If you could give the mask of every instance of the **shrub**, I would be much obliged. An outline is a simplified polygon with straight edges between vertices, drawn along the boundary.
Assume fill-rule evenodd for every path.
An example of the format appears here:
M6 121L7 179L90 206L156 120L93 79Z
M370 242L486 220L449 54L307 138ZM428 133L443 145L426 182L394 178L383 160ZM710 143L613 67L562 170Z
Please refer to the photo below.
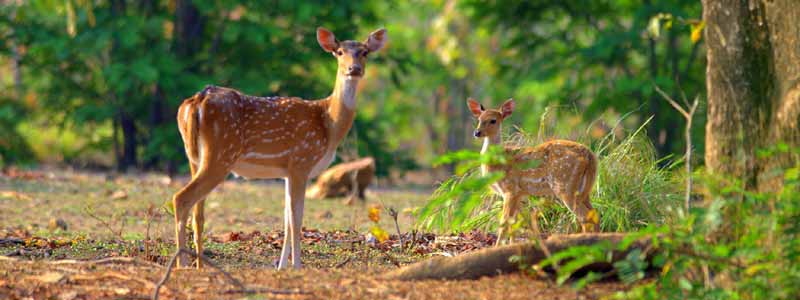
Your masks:
M604 231L624 231L635 230L651 224L662 224L681 204L681 188L671 170L673 166L661 167L653 146L644 134L644 124L619 142L611 132L594 145L594 151L598 157L598 176L590 200L601 216L600 228ZM503 175L498 173L483 179L478 169L481 161L502 160L501 151L492 151L491 155L483 157L475 151L464 150L444 155L437 163L459 163L457 174L441 184L433 194L428 204L418 214L421 229L451 232L460 232L476 229L493 230L497 225L502 207L502 198L490 191L489 186ZM522 208L515 227L528 224L530 207L536 204L539 208L539 223L541 232L569 232L576 228L574 215L562 204L544 199L533 199L527 203L528 209ZM533 146L542 140L521 131L512 135L506 145L523 146Z

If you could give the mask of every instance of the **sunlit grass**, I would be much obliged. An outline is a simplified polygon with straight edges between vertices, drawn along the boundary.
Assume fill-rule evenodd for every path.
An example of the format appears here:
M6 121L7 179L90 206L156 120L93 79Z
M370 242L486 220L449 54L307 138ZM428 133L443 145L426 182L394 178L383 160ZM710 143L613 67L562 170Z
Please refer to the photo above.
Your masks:
M586 133L575 139L591 145L598 158L598 169L597 178L591 196L591 203L599 212L601 219L600 227L602 231L629 231L644 227L650 224L662 224L681 204L681 185L671 166L661 167L662 161L658 160L654 147L644 133L646 122L620 140L613 130L594 143ZM478 228L486 230L494 230L499 222L502 206L502 198L489 191L488 184L465 190L473 196L463 196L459 199L439 199L443 195L454 190L464 189L462 185L473 183L480 175L476 169L463 174L454 176L440 185L431 198L440 200L432 210L436 213L423 212L420 225L424 228L438 230L459 232ZM530 223L530 212L533 207L537 206L540 232L552 233L575 232L578 228L573 214L558 200L545 198L531 198L520 210L520 214L514 228L528 228ZM535 136L521 130L506 138L506 144L519 147L534 146L546 140L540 135ZM478 207L464 216L457 216L456 206ZM457 218L466 220L455 225L448 221ZM481 204L464 204L465 201L481 201ZM540 131L544 131L545 127L543 122Z

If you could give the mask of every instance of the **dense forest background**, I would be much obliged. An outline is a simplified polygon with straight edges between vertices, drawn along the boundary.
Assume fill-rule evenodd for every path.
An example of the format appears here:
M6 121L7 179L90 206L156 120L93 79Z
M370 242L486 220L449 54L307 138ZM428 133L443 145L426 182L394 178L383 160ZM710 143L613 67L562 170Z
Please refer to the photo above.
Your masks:
M184 172L187 167L174 117L179 103L209 84L228 86L252 95L292 95L314 100L330 94L337 64L315 41L315 27L328 27L341 39L362 39L378 26L388 29L389 44L371 60L359 95L358 116L352 133L360 155L376 156L379 175L430 165L433 158L449 151L475 146L470 136L473 122L464 102L470 96L495 106L512 96L519 103L511 121L524 131L551 137L573 138L587 135L596 139L621 128L634 129L652 116L646 130L660 157L676 160L684 150L683 117L655 91L656 85L676 99L700 95L701 103L692 132L697 163L702 163L704 147L706 62L701 3L693 0L553 1L456 1L448 0L335 2L327 1L223 1L153 0L135 1L113 0L24 1L2 0L0 18L0 164L63 163L84 167L129 168Z

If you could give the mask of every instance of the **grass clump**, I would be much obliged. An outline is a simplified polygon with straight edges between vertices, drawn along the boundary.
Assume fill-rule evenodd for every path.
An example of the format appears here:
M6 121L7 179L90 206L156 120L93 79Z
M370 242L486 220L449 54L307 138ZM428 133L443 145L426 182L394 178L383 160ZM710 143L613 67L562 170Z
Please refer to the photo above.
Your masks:
M662 224L681 204L681 187L671 168L675 163L662 168L663 161L658 160L654 147L644 133L645 122L638 129L621 139L617 139L613 130L594 143L592 148L598 158L598 176L591 195L591 202L601 215L601 231L631 231L653 224ZM490 185L501 178L503 174L493 174L487 177L481 176L477 167L482 160L503 158L485 158L475 151L461 151L445 155L441 161L458 163L461 172L442 183L436 190L427 205L418 213L419 225L422 229L449 232L461 232L475 229L494 230L499 222L503 199L491 191ZM530 208L535 205L539 211L540 231L549 233L577 231L575 216L558 200L531 198L527 203L528 209L523 208L514 227L520 228L524 224L530 224ZM535 137L522 131L510 135L505 144L509 146L534 146L544 141L541 134ZM574 139L589 144L591 140L586 134ZM499 155L500 151L494 151L492 155Z

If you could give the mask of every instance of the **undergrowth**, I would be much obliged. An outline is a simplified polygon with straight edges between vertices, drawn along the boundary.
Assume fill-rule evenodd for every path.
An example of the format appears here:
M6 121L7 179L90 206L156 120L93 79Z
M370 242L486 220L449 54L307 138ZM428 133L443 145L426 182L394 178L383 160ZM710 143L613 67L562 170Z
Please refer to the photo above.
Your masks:
M661 167L664 161L658 160L654 147L644 132L645 123L621 139L613 130L590 146L598 158L598 169L597 178L591 194L591 203L599 212L601 219L600 227L602 231L631 231L653 224L662 224L680 208L682 188L673 167L676 163ZM480 174L479 165L485 161L501 161L505 160L500 149L494 149L487 155L480 155L477 151L464 150L447 154L438 159L437 164L458 163L456 175L443 182L434 192L428 204L418 212L419 225L422 229L446 232L462 232L475 229L494 230L497 226L502 208L502 198L491 191L490 185L503 177L501 173L485 177ZM520 211L520 215L512 228L524 228L523 224L530 224L530 207L538 206L539 231L547 233L576 231L575 217L558 199L531 198ZM541 134L533 135L519 130L507 138L506 146L521 147L534 146L544 141ZM590 138L585 134L575 139L588 144ZM546 129L540 128L540 133Z
M631 290L613 295L618 299L800 299L800 209L800 164L784 170L784 184L780 191L773 193L747 191L741 181L711 177L699 171L695 175L708 192L703 203L696 203L688 213L680 213L677 218L663 225L651 225L628 235L627 240L650 239L653 247L630 252L626 259L615 263L613 273L626 283L635 284ZM553 255L556 259L545 262L551 264L570 263L574 268L558 270L557 278L570 278L577 269L593 263L608 262L609 251L625 249L626 243L619 245L600 244L565 250ZM580 287L603 276L591 274L573 282L575 286ZM658 275L655 280L642 281L647 270L654 270Z

